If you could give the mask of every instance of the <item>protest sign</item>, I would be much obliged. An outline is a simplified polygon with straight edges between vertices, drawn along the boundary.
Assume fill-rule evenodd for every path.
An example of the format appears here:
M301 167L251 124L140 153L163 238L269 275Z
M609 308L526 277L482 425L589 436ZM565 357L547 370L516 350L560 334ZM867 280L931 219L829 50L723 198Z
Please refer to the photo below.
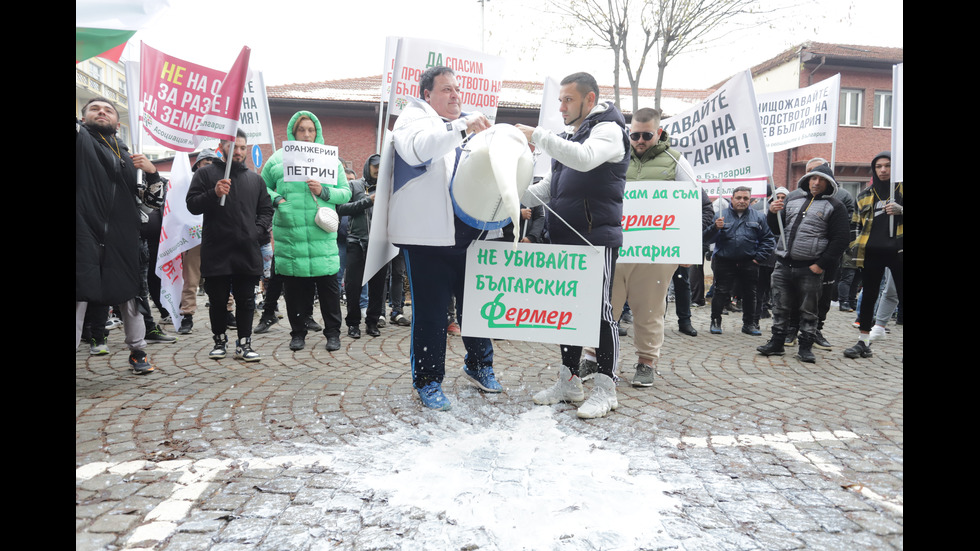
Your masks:
M808 144L825 143L832 143L836 141L840 90L840 73L806 88L758 95L758 108L763 136L768 152L773 153Z
M261 71L249 72L250 78L244 88L238 128L244 131L247 137L247 143L251 145L266 144L274 144L274 133L266 89L263 75Z
M408 98L420 98L419 82L423 71L434 66L446 66L453 70L460 88L460 100L463 113L481 112L492 122L495 118L502 82L504 59L448 43L411 38L397 38L393 61L386 61L385 67L393 67L390 76L390 89L388 97L390 115L399 115L408 104Z
M627 181L624 195L622 224L623 230L623 244L620 249L617 263L634 263L697 264L701 262L702 247L700 186L688 182L660 181Z
M891 161L892 165L891 176L891 182L904 182L904 150L903 127L904 73L904 63L893 65L893 83L892 116Z
M329 146L311 142L293 141L283 141L283 177L285 182L305 182L311 179L315 180L324 185L336 185L338 177L339 155L337 146Z
M182 264L182 252L201 244L203 215L192 215L186 208L186 195L193 177L187 153L178 153L174 159L165 202L162 212L162 229L159 237L160 243L154 271L161 280L160 302L171 315L176 328L181 326L180 302L183 287Z
M589 246L565 246L541 244L521 244L518 248L512 243L489 241L476 241L467 249L466 270L463 305L462 334L468 336L587 346L597 346L599 342L600 313L604 262L600 252Z
M766 181L770 171L768 156L762 136L757 104L750 71L745 71L735 76L719 88L700 104L686 111L662 121L662 127L668 132L671 147L683 154L693 168L695 179L701 182L704 189L712 197L727 194L722 191L741 185L751 185L754 196L764 196L766 191Z
M234 136L239 114L242 104L241 99L245 83L244 76L238 77L244 54L244 67L247 72L247 46L243 50L235 64L236 89L221 90L227 73L180 59L151 48L144 43L141 50L140 68L142 120L147 133L160 144L175 151L193 152L200 143L199 135L221 139L226 136ZM200 128L203 122L206 126L202 132Z
M565 129L564 120L560 111L561 104L559 98L560 86L554 78L547 77L543 84L541 107L539 111L539 117L538 126L550 130L556 134L561 134ZM552 168L551 164L552 158L546 153L540 149L535 149L535 157L534 176L544 177L551 173Z

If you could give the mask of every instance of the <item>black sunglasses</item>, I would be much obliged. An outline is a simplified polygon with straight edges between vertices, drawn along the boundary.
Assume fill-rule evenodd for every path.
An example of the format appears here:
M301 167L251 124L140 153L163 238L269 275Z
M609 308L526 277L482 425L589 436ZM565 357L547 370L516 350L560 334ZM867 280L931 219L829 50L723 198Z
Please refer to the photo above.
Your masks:
M634 132L629 135L630 139L634 141L639 141L641 137L646 141L651 141L654 137L654 133L650 132Z

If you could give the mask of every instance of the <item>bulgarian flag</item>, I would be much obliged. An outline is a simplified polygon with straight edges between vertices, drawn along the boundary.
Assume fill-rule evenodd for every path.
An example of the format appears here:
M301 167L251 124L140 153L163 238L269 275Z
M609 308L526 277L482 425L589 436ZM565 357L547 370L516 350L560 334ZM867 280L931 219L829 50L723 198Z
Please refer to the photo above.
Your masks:
M114 61L118 61L127 41L142 27L146 25L160 10L169 4L169 0L146 2L142 0L76 0L76 64L87 59L98 56Z

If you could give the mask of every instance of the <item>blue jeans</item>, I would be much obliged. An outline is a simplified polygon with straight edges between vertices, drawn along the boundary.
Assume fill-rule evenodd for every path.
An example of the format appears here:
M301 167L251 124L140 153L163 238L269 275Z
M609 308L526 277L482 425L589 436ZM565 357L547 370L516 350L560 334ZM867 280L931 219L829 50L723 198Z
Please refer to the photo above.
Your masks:
M823 275L814 273L808 267L791 267L777 261L772 277L773 322L772 331L773 336L785 336L795 312L798 312L800 339L812 342L816 332L819 319L818 303L821 295Z

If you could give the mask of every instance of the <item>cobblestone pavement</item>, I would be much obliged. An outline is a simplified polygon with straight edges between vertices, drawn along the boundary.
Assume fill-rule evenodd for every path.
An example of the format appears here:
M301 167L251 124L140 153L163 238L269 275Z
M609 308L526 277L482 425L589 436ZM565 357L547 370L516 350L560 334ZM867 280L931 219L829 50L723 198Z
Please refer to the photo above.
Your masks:
M724 335L708 334L708 307L695 309L696 338L680 335L671 316L654 387L639 390L629 385L634 363L632 335L623 339L618 409L603 419L580 421L572 405L534 406L530 396L553 381L559 356L557 346L513 341L496 341L496 371L506 392L483 395L458 373L464 353L460 337L449 338L445 389L454 406L450 412L424 411L413 392L408 366L409 328L388 326L380 338L343 339L340 352L326 352L322 335L310 335L305 351L291 352L285 322L253 340L261 363L209 360L210 332L200 312L194 332L173 344L147 347L156 372L143 378L129 373L120 330L111 331L109 356L90 356L84 344L76 353L76 550L117 549L188 550L352 550L675 549L679 550L822 549L903 549L903 326L892 326L888 339L874 343L872 359L846 360L841 351L855 342L854 315L832 310L823 333L835 345L832 351L816 350L817 364L803 364L791 356L760 357L754 350L765 338L741 334L738 314L724 316Z

